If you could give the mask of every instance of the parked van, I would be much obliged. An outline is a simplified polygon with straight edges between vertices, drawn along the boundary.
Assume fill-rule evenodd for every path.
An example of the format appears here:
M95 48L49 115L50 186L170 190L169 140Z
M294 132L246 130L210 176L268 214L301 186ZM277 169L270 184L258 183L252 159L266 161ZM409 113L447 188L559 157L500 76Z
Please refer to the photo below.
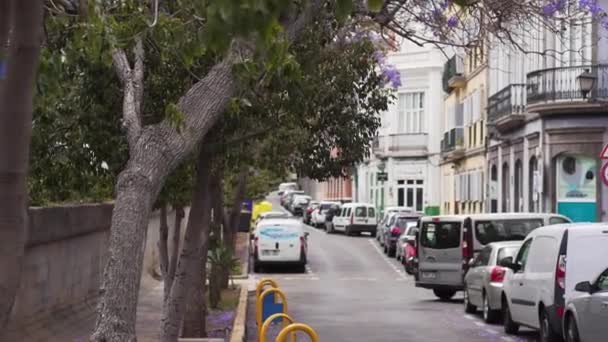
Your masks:
M419 266L416 283L417 287L432 289L439 298L446 300L454 296L455 292L463 290L464 278L469 266L469 260L486 245L492 242L522 240L534 229L542 226L571 222L568 218L555 214L533 213L502 213L500 214L485 214L442 216L428 216L421 218L418 224L420 230L417 242Z
M597 279L606 270L608 258L608 223L579 223L543 227L535 230L528 235L514 258L510 257L501 261L502 265L511 268L513 273L508 274L504 281L503 309L505 333L515 334L521 325L540 330L540 341L552 342L562 340L563 333L562 324L565 313L573 319L577 318L576 306L565 306L573 299L584 294L578 291L583 289L582 283ZM597 324L593 329L604 327L608 322L608 311L604 311L604 320L598 317ZM600 335L600 339L588 338L581 341L598 341L606 339L606 335ZM600 315L601 305L598 305L596 314Z
M301 272L305 272L305 266L307 262L307 241L308 233L304 232L303 225L299 220L293 219L282 219L268 219L260 221L254 232L254 246L253 250L254 268L254 272L260 272L261 267L279 264L293 265Z
M333 230L343 232L348 235L358 234L362 232L369 232L372 236L376 236L377 228L377 224L376 211L373 205L365 203L348 203L343 205L339 215L334 216L333 221Z

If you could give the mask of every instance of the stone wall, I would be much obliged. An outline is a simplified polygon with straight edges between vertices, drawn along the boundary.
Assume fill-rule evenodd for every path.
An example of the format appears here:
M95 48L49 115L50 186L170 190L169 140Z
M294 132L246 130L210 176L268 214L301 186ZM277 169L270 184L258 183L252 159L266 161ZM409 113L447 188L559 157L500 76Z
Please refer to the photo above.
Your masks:
M14 328L42 318L88 302L93 305L97 298L107 254L109 233L111 224L112 204L107 203L41 208L31 208L29 212L29 235L26 247L24 267L21 278L20 287L9 325Z

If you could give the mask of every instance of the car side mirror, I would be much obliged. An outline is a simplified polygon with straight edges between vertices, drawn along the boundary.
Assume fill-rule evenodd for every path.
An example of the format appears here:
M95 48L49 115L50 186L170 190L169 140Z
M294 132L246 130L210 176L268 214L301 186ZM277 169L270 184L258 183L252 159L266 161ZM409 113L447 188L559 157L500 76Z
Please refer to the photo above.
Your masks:
M593 287L589 281L582 281L584 282L580 282L575 285L575 291L587 293L592 293L593 291Z
M469 258L468 265L470 267L475 267L476 261L476 259L472 258L470 260Z

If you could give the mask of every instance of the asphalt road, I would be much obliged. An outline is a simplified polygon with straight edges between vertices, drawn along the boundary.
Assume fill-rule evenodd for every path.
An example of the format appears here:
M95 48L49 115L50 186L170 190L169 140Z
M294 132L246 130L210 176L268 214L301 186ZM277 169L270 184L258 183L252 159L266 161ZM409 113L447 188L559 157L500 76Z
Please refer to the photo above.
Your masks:
M469 315L464 313L461 293L450 302L441 302L428 290L416 288L412 277L405 274L401 265L394 259L385 256L374 238L369 236L349 237L342 235L327 234L323 231L308 226L309 238L308 266L306 274L291 273L287 270L278 269L264 270L265 273L253 275L257 279L268 277L275 279L288 298L289 313L296 321L308 324L316 330L322 342L361 341L464 342L494 342L537 341L537 334L525 330L516 337L504 335L501 325L486 325L478 315Z

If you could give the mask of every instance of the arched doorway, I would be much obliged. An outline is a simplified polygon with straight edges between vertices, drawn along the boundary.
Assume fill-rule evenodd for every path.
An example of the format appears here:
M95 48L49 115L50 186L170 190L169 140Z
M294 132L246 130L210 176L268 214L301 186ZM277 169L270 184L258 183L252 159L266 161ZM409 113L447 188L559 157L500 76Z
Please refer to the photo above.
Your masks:
M529 172L528 177L529 181L528 186L528 211L533 212L539 212L539 206L537 205L539 200L536 196L538 195L540 185L539 183L540 181L538 171L538 161L536 156L532 156L529 161Z
M509 166L506 161L502 166L501 194L502 200L501 212L509 212L510 210L509 202L510 198L510 181Z
M522 208L523 182L523 168L522 163L520 159L515 161L514 176L514 203L513 212L521 212Z

